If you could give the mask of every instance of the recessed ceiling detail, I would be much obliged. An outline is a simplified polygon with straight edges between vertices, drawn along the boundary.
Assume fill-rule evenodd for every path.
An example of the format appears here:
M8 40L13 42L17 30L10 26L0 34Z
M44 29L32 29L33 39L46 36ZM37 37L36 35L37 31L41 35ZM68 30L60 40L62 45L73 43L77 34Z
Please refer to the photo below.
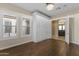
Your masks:
M78 13L79 11L79 4L77 3L54 3L54 9L50 11L49 12L46 8L46 3L14 3L13 5L20 7L26 10L30 10L28 11L33 12L37 10L44 13L45 14L51 17L55 17L53 18L58 17L71 14Z

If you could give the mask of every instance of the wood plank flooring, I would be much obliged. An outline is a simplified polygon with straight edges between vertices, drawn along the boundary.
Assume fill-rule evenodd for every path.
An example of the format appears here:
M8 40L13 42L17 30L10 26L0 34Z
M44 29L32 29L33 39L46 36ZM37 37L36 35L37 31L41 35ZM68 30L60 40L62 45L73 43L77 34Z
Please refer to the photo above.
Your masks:
M69 52L70 54L68 55L73 56L79 56L79 45L72 43L70 43L69 46Z
M41 54L41 56L46 55L44 56L49 55L50 55L51 49L51 40L47 40L49 39L46 40L38 43L34 43L32 42L28 43L18 46L14 47L1 51L0 50L0 55L4 55L13 56L38 56L36 55L40 56ZM1 54L2 53L4 54Z
M77 47L75 47L75 45L70 44L72 45L67 45L64 41L52 39L48 39L46 40L38 43L34 43L32 42L28 43L14 47L4 50L0 51L0 55L3 56L61 56L72 55L79 55L79 47L77 50ZM72 48L67 48L70 47ZM74 48L74 49L73 50L73 48ZM71 50L70 51L70 49L71 49ZM75 53L76 54L74 54L74 53Z

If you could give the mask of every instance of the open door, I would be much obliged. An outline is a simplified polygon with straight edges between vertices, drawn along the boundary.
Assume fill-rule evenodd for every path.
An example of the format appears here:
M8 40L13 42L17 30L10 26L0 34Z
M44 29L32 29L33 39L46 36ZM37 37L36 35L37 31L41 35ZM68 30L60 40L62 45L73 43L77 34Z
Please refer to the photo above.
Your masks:
M69 17L69 33L70 31L69 36L69 43L73 42L74 38L74 17Z
M70 44L69 43L69 18L65 18L65 39L66 43Z

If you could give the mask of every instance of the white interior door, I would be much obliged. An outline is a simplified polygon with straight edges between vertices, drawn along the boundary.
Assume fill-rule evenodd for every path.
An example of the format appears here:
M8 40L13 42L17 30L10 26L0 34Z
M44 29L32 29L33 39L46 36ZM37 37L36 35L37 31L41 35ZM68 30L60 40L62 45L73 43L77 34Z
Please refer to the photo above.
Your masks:
M66 43L70 44L69 43L69 18L65 18L65 39Z
M70 31L69 36L69 43L73 42L74 40L74 28L75 30L74 25L75 25L74 22L74 17L70 17L69 20L69 33Z

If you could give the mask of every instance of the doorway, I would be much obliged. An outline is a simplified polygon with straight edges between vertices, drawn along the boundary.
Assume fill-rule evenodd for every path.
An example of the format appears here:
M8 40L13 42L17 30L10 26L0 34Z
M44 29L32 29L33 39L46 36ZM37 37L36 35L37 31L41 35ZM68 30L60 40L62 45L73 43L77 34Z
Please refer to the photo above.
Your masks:
M65 39L65 20L63 19L59 19L57 20L53 20L52 23L52 38L55 39L64 41Z

